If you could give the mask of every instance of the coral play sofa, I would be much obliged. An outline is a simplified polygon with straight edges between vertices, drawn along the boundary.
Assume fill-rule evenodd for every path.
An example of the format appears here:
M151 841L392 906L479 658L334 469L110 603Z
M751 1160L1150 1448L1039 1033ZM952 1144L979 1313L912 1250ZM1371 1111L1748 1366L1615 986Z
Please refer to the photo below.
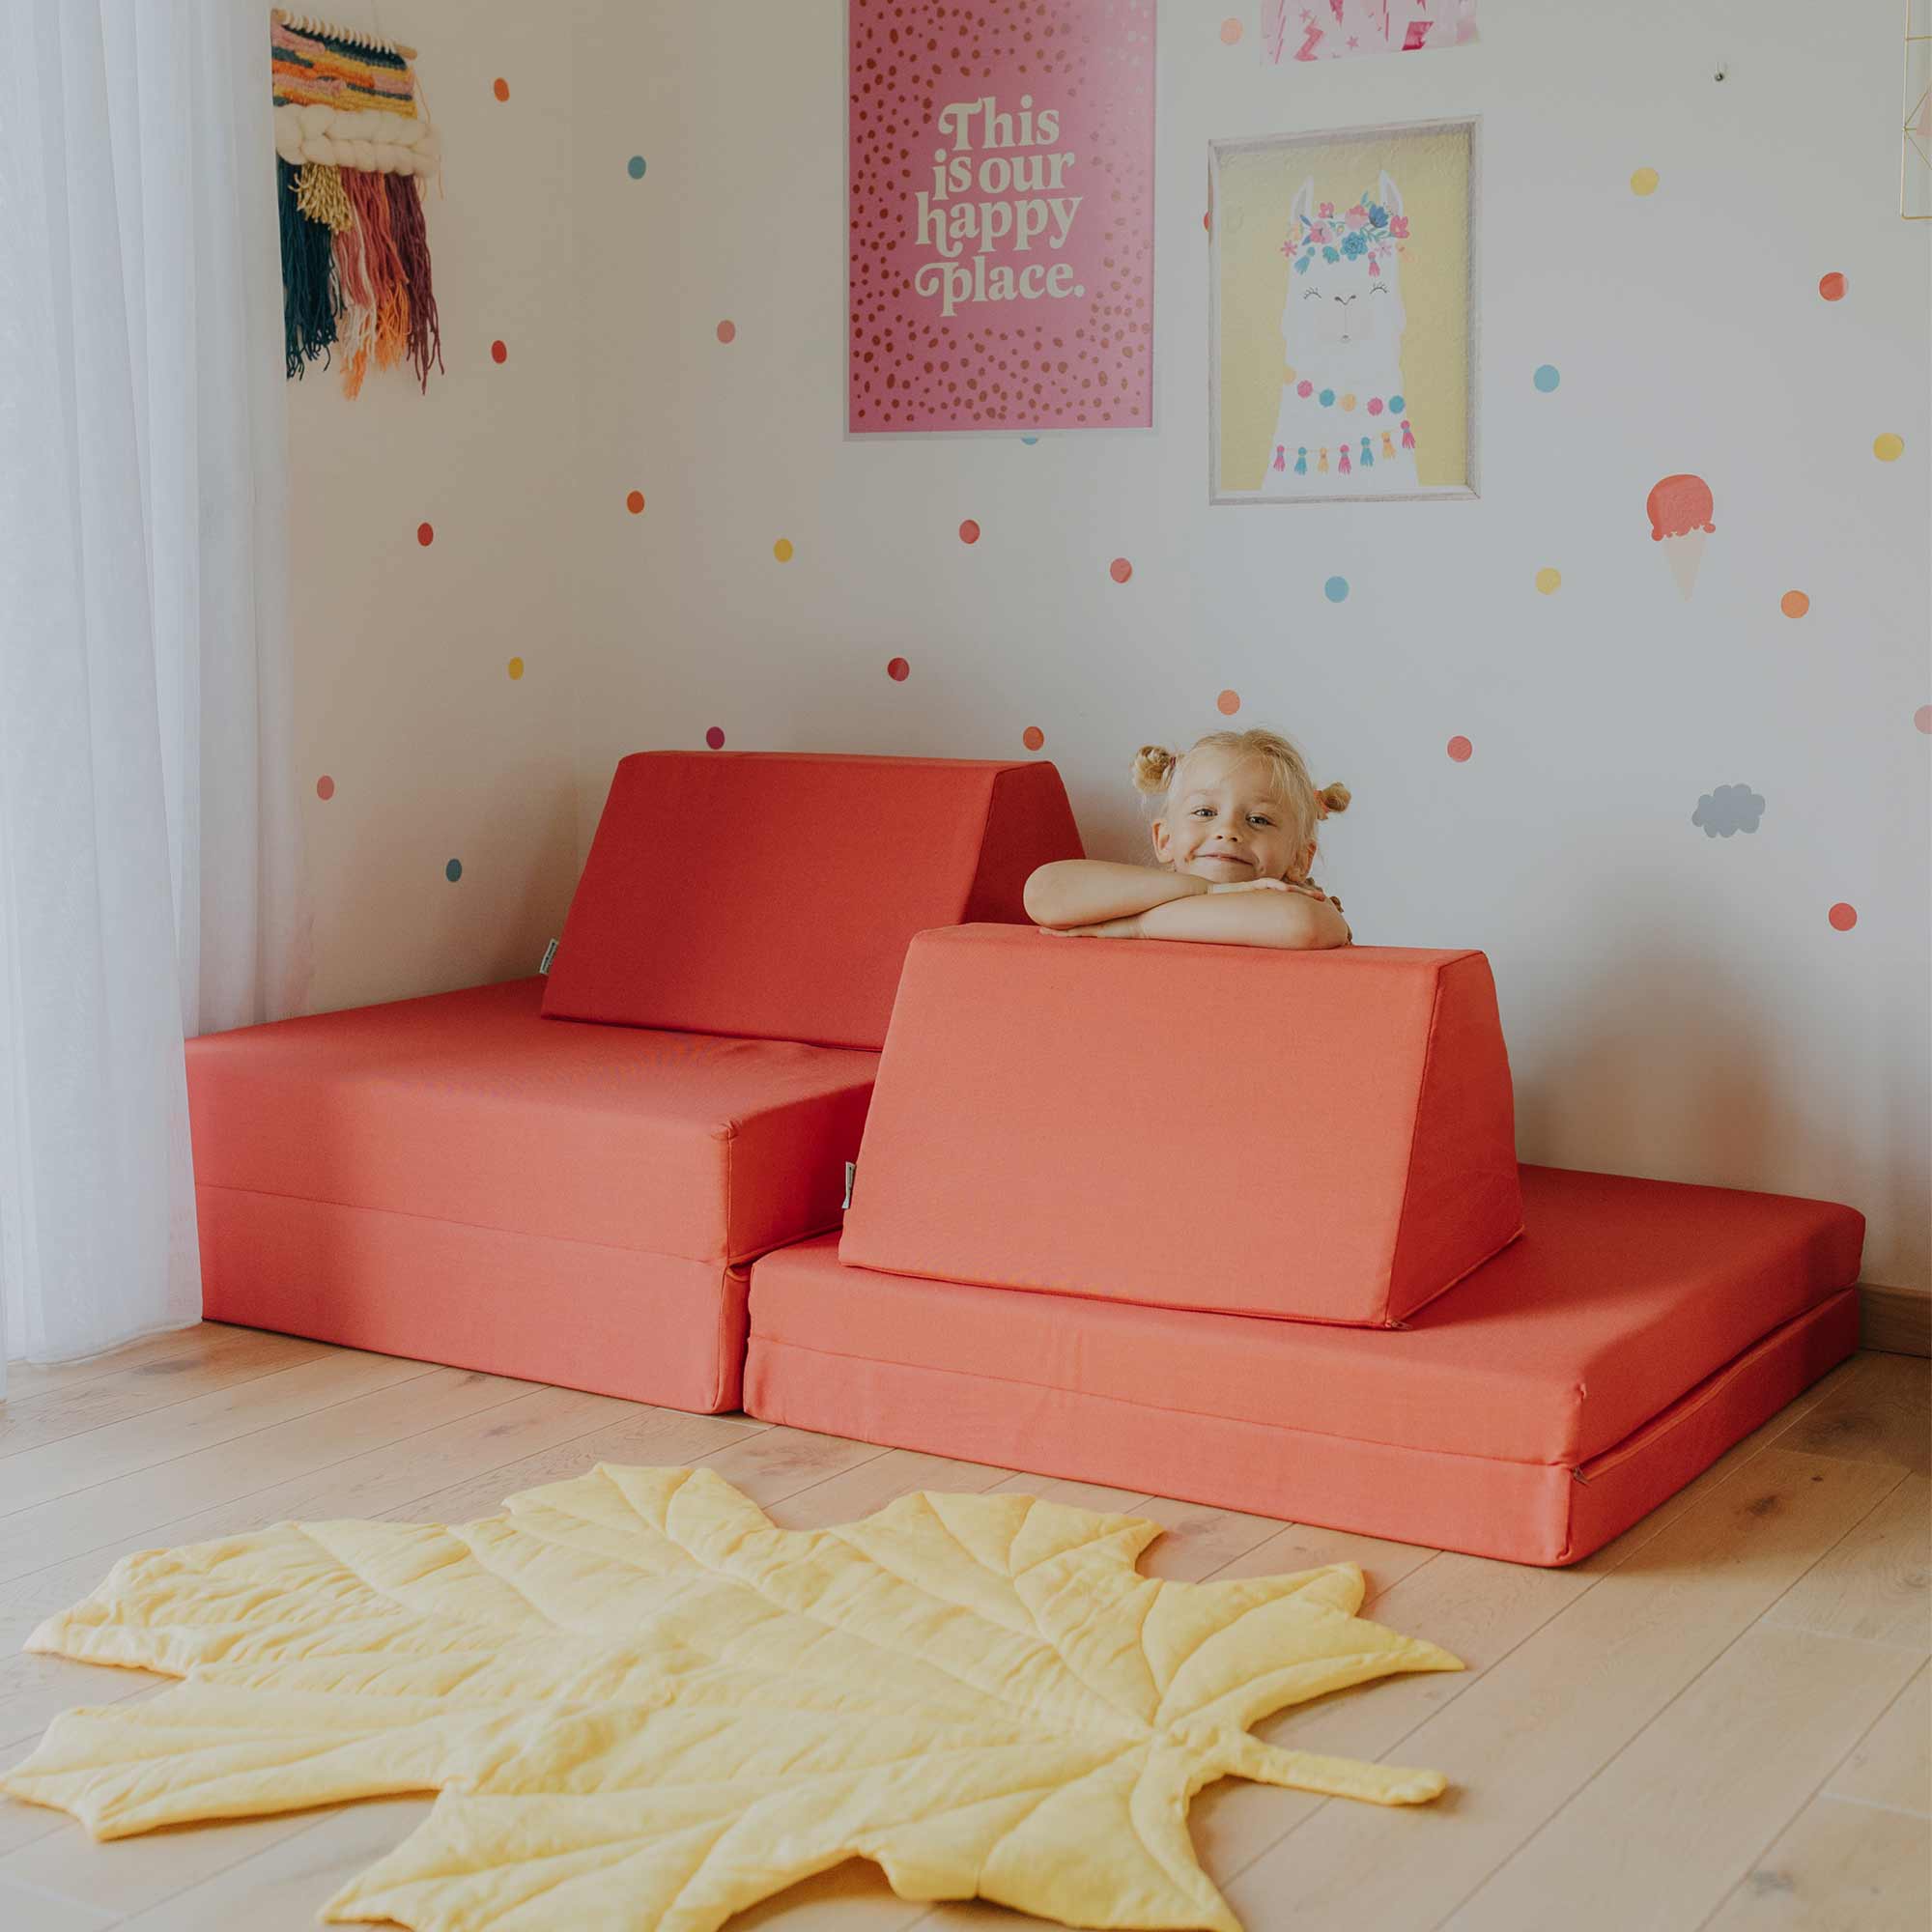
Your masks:
M764 1255L752 1268L745 1407L764 1420L1537 1565L1577 1561L1657 1505L1854 1349L1863 1216L1833 1203L1517 1163L1508 1065L1489 964L1480 952L1364 947L1308 953L1222 946L1070 939L1007 924L923 932L908 952L842 1228Z
M187 1042L187 1069L206 1315L211 1319L707 1412L739 1406L748 1264L763 1251L837 1225L905 950L921 927L1023 919L1021 889L1034 867L1082 851L1061 780L1052 764L765 754L646 753L620 762L549 976L202 1037Z

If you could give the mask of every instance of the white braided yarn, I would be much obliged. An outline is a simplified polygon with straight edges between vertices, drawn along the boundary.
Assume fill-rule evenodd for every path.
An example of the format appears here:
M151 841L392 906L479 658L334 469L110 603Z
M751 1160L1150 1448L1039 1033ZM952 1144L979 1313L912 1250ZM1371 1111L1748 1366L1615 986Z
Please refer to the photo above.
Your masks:
M440 156L438 131L427 121L376 109L340 109L324 104L284 102L274 109L275 145L278 156L296 166L308 161L371 172L429 175L437 172Z

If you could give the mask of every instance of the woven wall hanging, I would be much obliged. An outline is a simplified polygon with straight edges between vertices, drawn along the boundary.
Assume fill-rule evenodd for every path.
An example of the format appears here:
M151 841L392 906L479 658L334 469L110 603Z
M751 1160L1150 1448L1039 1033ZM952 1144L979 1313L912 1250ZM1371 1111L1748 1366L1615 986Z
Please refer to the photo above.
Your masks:
M408 362L425 390L432 364L441 372L440 330L422 207L422 182L440 167L440 142L419 103L412 48L276 9L271 14L271 55L288 376L300 379L309 363L341 353L345 394L357 395L372 359L379 369Z

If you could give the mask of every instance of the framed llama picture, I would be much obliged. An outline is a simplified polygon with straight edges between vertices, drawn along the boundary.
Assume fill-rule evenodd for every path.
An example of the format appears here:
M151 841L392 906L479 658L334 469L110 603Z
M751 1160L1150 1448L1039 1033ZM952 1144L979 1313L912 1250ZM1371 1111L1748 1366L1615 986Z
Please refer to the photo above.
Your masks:
M1210 501L1216 504L1475 497L1478 493L1476 305L1478 121L1469 118L1210 143Z

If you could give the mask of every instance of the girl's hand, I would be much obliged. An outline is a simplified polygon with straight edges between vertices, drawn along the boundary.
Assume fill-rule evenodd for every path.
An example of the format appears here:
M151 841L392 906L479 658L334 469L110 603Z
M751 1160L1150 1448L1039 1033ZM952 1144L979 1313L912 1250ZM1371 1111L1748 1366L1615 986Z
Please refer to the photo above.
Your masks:
M1293 881L1271 878L1262 878L1249 881L1238 881L1209 885L1206 890L1210 894L1225 894L1270 890L1295 892L1325 901L1328 895L1319 887L1308 881Z
M1065 936L1137 938L1142 936L1139 915L1130 915L1096 923L1065 927L1041 927L1037 929Z

